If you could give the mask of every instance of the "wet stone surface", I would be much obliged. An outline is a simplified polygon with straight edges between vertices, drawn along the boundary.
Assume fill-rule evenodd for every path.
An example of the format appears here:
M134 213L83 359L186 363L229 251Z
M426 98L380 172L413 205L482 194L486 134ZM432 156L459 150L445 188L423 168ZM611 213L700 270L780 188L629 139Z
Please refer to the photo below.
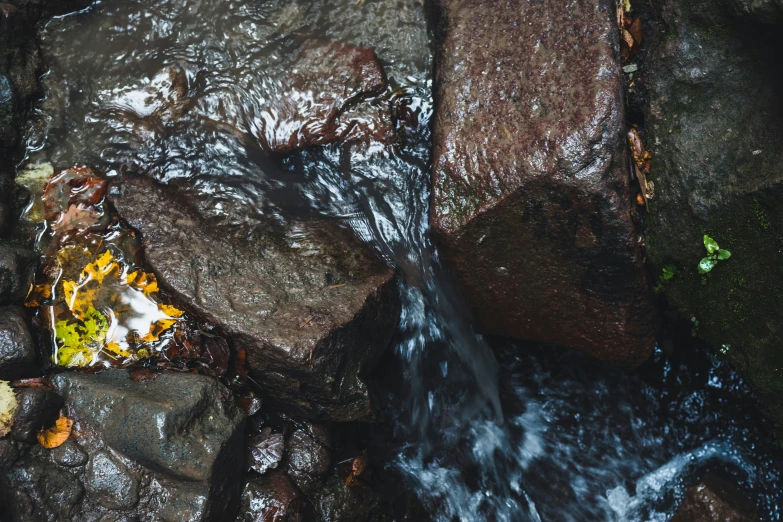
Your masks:
M0 305L7 304L20 304L24 299L29 289L37 262L37 258L33 252L5 243L0 238ZM2 181L0 181L0 190L2 190Z
M432 225L444 257L476 316L490 333L570 346L621 365L637 365L649 357L654 341L654 315L631 211L622 99L613 11L600 2L574 2L565 10L548 2L526 1L483 2L472 0L439 0L441 38L436 53Z
M652 262L655 277L660 278L665 268L675 275L661 285L668 302L696 325L694 332L725 354L758 390L766 411L783 429L783 351L780 340L783 329L783 265L779 263L783 221L783 138L781 97L783 76L776 65L781 48L777 29L738 16L725 3L705 1L684 3L669 1L661 4L660 15L667 28L650 46L646 127L648 147L653 156L651 176L657 188L645 221L648 259ZM706 234L731 253L731 258L705 274L698 273L699 261L707 256L703 239Z
M88 493L84 513L101 512L101 508L118 509L136 509L144 519L172 521L191 520L216 522L232 518L238 506L243 470L242 439L246 420L234 404L230 392L212 378L188 373L161 374L152 380L133 382L125 370L109 370L95 375L72 373L59 374L52 383L65 398L68 415L78 423L89 457L84 478ZM76 451L74 455L52 455L64 468L79 467L83 457Z
M0 307L0 379L8 380L34 376L41 371L36 362L37 357L35 346L32 339L24 312L21 307L11 306Z
M281 406L311 417L325 417L335 420L355 420L372 416L371 397L359 374L369 369L389 343L400 310L393 277L394 272L346 230L329 221L291 223L283 226L273 222L255 233L255 240L231 235L231 231L213 226L174 190L142 177L126 175L111 189L109 197L122 219L141 234L147 260L166 287L175 293L185 307L205 318L247 351L248 369L264 388L263 392L280 402Z
M670 522L754 522L758 520L753 504L732 484L724 478L710 473L705 476L702 480L687 491L685 500Z
M109 452L95 452L91 457L87 466L85 486L94 499L103 506L110 509L128 509L134 507L138 501L138 479L132 475L127 467Z
M283 80L283 91L277 94L271 108L264 112L260 129L255 130L264 150L277 153L284 153L326 143L373 137L378 141L385 141L391 138L392 124L388 104L369 108L374 114L369 121L352 118L346 111L360 105L369 98L382 94L387 88L386 76L373 50L341 44L333 44L328 46L312 47L303 50L294 62L292 73Z
M53 391L39 388L22 388L16 390L18 406L14 416L14 423L10 436L18 440L26 442L35 442L37 433L43 429L52 426L57 418L60 409L63 404L63 399Z

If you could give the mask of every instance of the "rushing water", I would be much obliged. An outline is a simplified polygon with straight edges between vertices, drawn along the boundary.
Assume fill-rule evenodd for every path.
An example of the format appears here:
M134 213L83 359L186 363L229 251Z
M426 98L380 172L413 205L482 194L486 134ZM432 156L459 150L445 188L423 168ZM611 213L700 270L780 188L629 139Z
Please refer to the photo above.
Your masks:
M404 376L402 386L386 398L397 424L398 451L391 462L412 485L436 521L520 520L627 521L668 520L688 486L710 469L731 475L756 502L763 521L780 520L780 461L769 444L769 430L752 411L752 396L733 371L698 351L687 363L659 353L644 369L629 375L571 353L494 343L496 352L475 331L428 238L428 212L432 58L423 0L102 0L86 11L53 20L43 32L47 94L29 138L28 164L51 162L57 170L84 163L112 175L129 166L182 187L217 219L251 231L258 219L316 212L342 221L401 270L403 309L395 354ZM399 140L391 144L325 145L282 157L269 157L258 144L259 131L271 117L270 102L283 94L283 79L300 51L311 45L334 41L374 48L389 77L390 90L379 99L406 113L396 124Z

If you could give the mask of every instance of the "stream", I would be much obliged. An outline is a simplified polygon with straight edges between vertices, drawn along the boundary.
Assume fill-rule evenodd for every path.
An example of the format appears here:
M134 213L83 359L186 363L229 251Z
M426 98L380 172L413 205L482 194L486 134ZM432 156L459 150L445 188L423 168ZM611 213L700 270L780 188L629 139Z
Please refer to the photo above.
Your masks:
M216 221L251 233L256 223L271 216L281 221L314 213L344 223L399 271L403 308L391 360L401 376L397 386L384 386L383 403L394 424L394 454L387 465L398 471L436 521L669 521L687 489L708 470L730 475L755 503L762 522L781 520L783 460L772 439L772 426L757 413L751 390L733 370L686 335L672 348L657 348L653 359L637 371L624 372L571 351L486 338L477 333L429 238L428 221L433 55L425 5L422 0L100 0L87 10L51 20L42 31L46 91L28 135L26 164L51 163L56 170L87 164L113 178L128 168L143 170L163 183L177 184ZM398 140L392 143L325 144L284 155L270 155L257 143L275 117L268 104L285 93L283 79L303 48L334 41L374 49L388 76L389 88L380 98L393 107Z

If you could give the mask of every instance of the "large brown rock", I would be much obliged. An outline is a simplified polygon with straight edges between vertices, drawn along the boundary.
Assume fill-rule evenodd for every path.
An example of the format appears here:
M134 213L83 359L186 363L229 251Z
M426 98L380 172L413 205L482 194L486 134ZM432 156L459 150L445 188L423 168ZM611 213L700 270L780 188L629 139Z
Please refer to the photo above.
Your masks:
M441 37L436 57L433 187L431 221L444 258L475 313L489 332L578 348L600 358L627 365L638 364L648 357L654 342L654 314L632 217L619 64L616 58L617 39L610 2L572 2L568 6L531 0L439 0Z
M684 501L670 522L754 522L758 521L754 506L734 485L714 474L707 474L701 481L688 490Z
M126 176L112 188L110 198L122 218L141 234L148 262L165 285L181 298L184 305L217 326L238 347L246 349L250 372L263 386L266 394L304 416L340 420L368 419L372 413L370 395L361 377L389 343L399 315L399 302L392 271L350 232L330 221L291 223L282 228L277 224L253 233L259 238L252 240L207 222L194 207L189 206L178 192L141 177Z

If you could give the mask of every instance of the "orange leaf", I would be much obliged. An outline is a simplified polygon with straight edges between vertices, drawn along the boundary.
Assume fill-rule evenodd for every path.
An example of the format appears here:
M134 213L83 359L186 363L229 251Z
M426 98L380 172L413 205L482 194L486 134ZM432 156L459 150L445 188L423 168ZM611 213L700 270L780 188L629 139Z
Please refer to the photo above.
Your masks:
M48 449L52 449L60 446L69 438L73 425L73 421L65 416L60 416L57 420L54 426L46 430L43 430L37 434L37 438L41 446Z

